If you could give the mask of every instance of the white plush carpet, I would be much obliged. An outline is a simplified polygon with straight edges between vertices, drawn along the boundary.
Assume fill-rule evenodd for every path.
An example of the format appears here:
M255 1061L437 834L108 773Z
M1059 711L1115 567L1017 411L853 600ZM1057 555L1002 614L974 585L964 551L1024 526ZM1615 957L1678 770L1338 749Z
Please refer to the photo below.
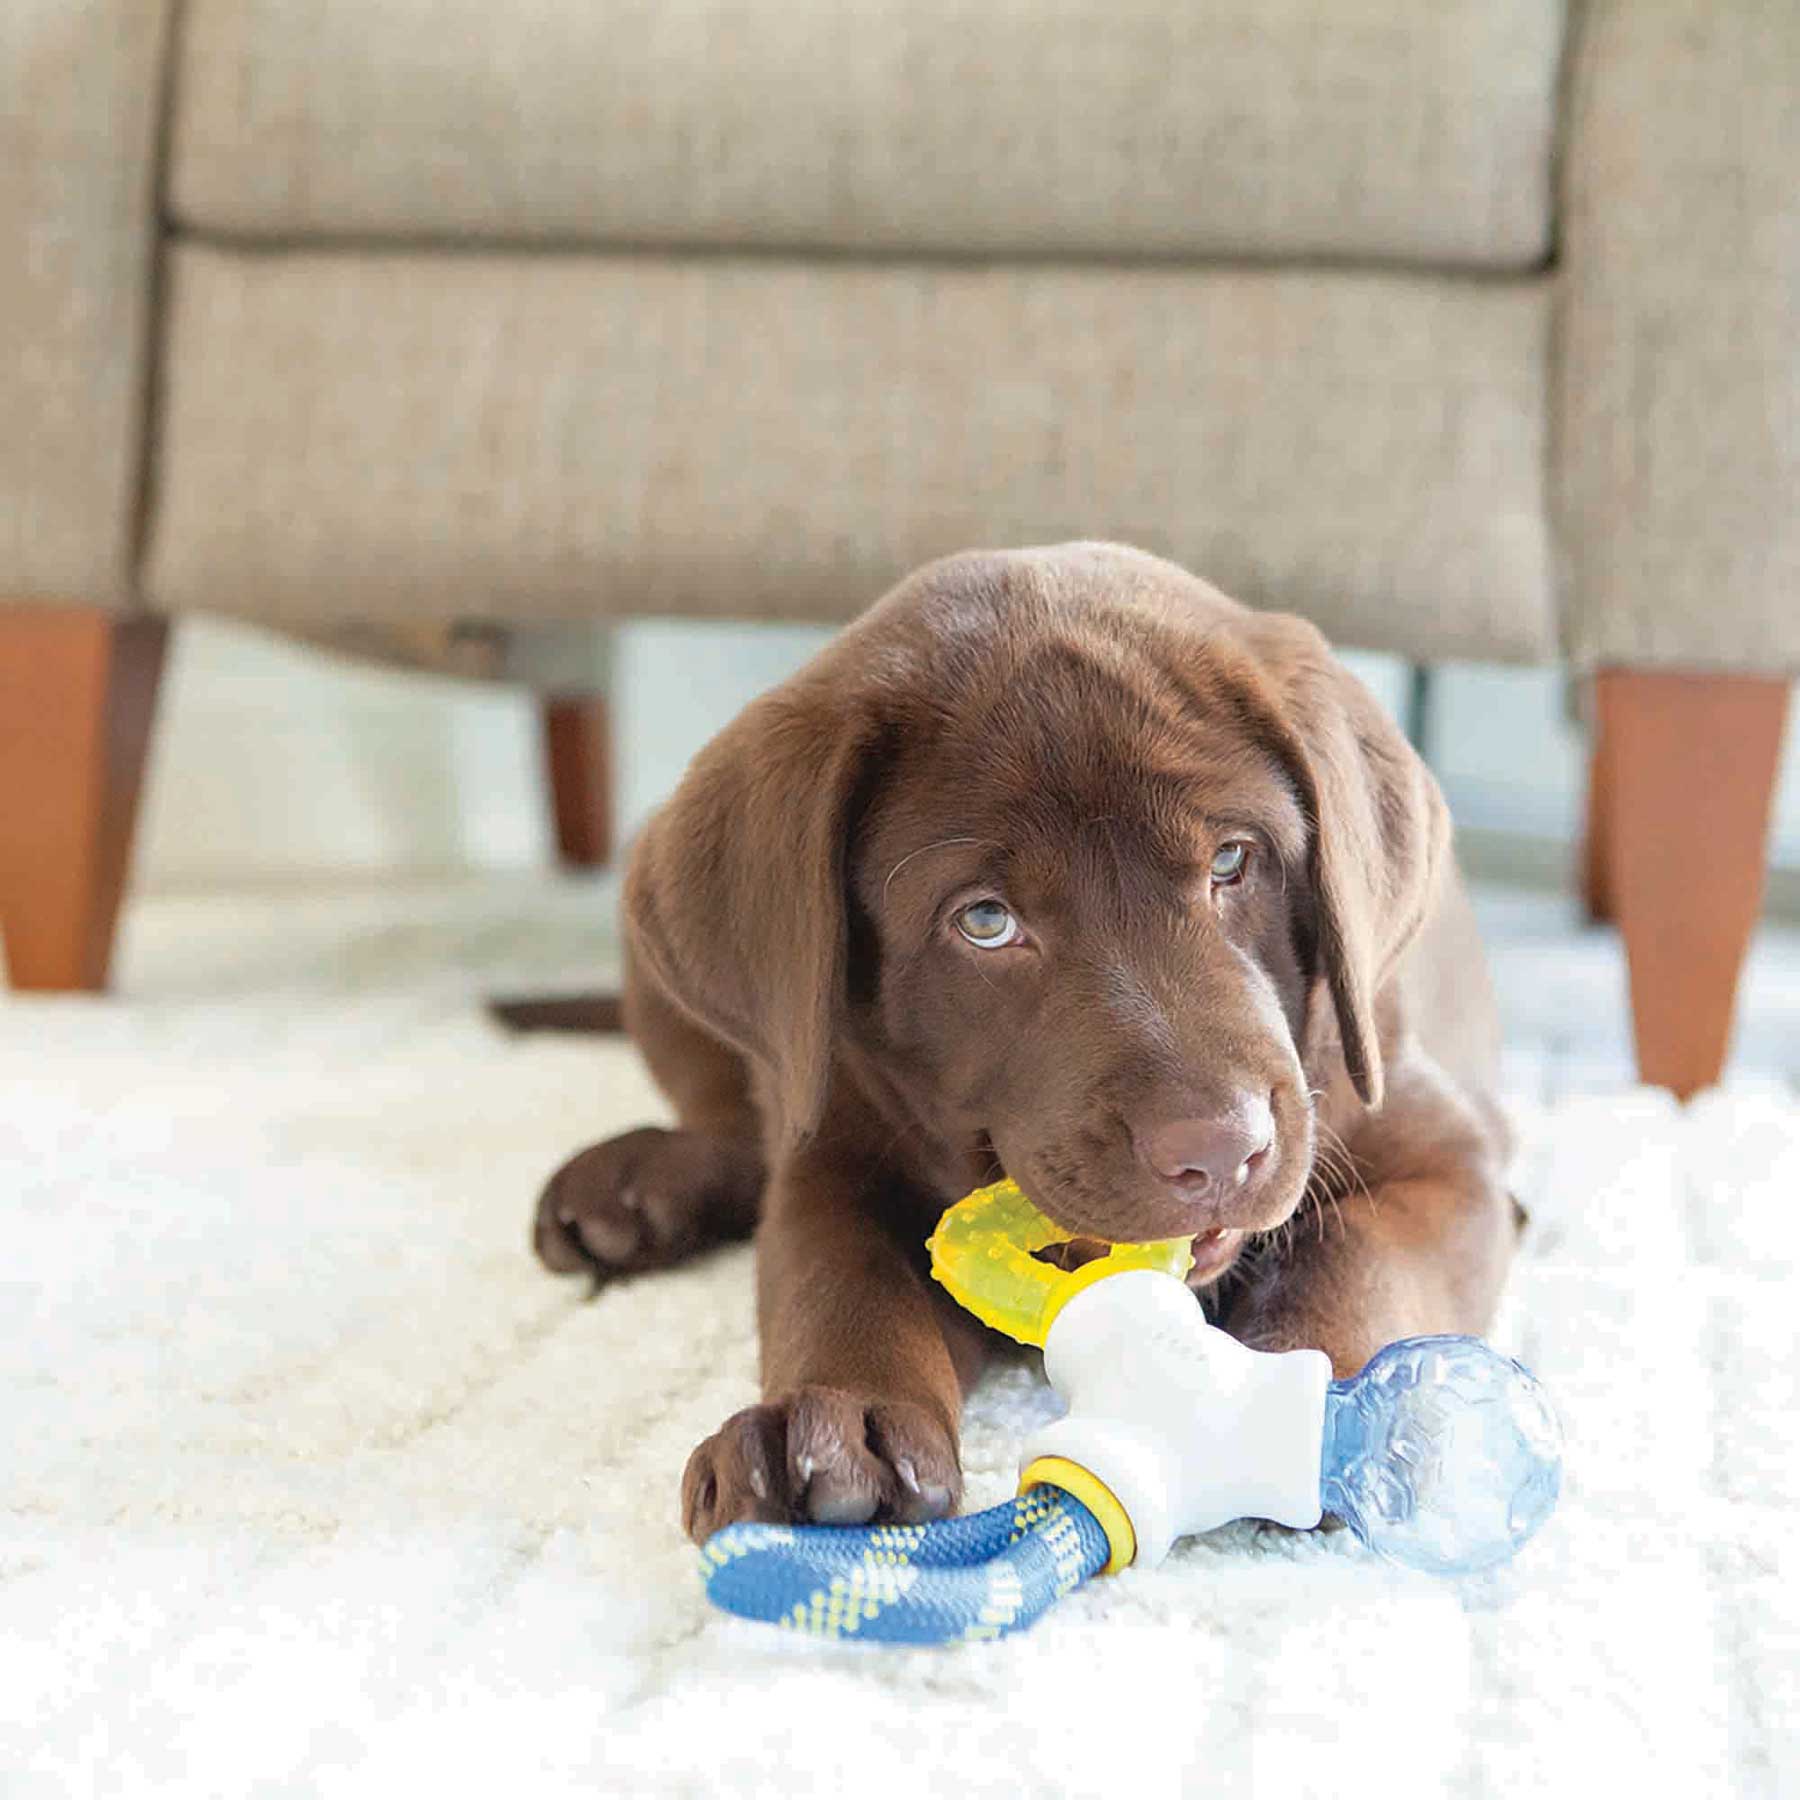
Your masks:
M527 1210L541 1176L578 1141L656 1115L656 1100L625 1048L500 1038L471 1004L483 987L603 972L602 897L582 890L495 886L409 895L144 905L132 919L124 1001L0 1004L0 1794L808 1793L1243 1795L1800 1794L1800 941L1772 942L1754 973L1745 1077L1687 1112L1623 1085L1616 952L1542 902L1487 903L1514 1030L1511 1080L1527 1143L1518 1181L1536 1219L1500 1336L1535 1365L1559 1398L1571 1443L1564 1508L1507 1579L1465 1593L1376 1564L1352 1542L1236 1527L1186 1547L1165 1567L1090 1586L1023 1638L946 1653L819 1647L708 1615L675 1516L675 1480L690 1445L754 1392L747 1253L582 1299L537 1271L524 1250ZM1013 1435L1045 1398L1023 1367L978 1394L967 1427L971 1503L1008 1492Z

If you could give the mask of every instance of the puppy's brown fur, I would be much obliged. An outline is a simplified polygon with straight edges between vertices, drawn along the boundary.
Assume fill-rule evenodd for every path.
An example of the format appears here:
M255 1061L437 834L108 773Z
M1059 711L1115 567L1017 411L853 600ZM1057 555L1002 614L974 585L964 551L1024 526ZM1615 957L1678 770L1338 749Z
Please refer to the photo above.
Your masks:
M1246 610L1172 565L1114 546L952 557L917 573L711 742L636 846L626 883L627 1023L681 1122L598 1144L559 1171L538 1206L535 1244L553 1270L628 1271L668 1263L714 1240L756 1232L764 1403L736 1415L693 1453L683 1484L684 1523L696 1538L735 1518L925 1518L957 1504L959 1401L982 1363L983 1334L926 1279L922 1243L945 1204L1004 1170L1074 1233L1119 1241L1195 1233L1198 1288L1229 1330L1259 1346L1321 1345L1344 1374L1394 1336L1484 1327L1514 1243L1494 1082L1494 1011L1434 782L1403 738L1307 623ZM1244 1115L1249 1107L1274 1135L1226 1181L1166 1168L1158 1131ZM1003 905L1019 936L984 949L958 927L974 901Z

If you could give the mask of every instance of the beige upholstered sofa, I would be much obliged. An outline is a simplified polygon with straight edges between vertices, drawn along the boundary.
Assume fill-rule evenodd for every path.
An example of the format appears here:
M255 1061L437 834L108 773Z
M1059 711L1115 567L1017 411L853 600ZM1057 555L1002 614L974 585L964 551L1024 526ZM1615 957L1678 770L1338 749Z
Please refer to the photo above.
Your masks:
M1800 663L1800 7L1783 0L1461 0L12 0L0 13L0 587L0 799L0 912L16 981L57 987L102 981L165 619L210 609L304 629L513 643L524 667L545 630L645 614L841 619L918 560L965 545L1105 534L1171 554L1248 599L1303 610L1343 641L1428 658L1562 659L1600 675L1591 897L1626 930L1645 1071L1687 1089L1717 1069L1757 887L1787 677ZM564 699L559 741L574 843L593 740Z

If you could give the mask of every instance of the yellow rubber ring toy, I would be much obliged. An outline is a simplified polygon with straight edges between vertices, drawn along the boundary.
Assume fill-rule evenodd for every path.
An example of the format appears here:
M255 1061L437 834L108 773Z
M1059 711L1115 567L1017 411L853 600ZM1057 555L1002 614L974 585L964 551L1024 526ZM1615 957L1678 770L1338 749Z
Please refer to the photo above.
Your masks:
M965 1308L984 1323L1022 1343L1041 1348L1052 1321L1071 1297L1097 1281L1125 1270L1151 1269L1184 1278L1192 1263L1192 1239L1187 1237L1112 1247L1106 1255L1067 1272L1037 1258L1032 1252L1070 1241L1075 1234L1053 1223L1032 1204L1015 1182L1008 1180L979 1189L945 1210L928 1244L934 1278Z

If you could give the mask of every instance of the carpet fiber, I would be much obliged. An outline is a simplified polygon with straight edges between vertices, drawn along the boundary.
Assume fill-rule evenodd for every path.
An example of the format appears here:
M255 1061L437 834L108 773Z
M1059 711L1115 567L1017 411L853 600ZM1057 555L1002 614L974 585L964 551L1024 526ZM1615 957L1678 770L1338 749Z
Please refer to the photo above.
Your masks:
M579 1041L509 1041L483 1021L471 996L514 981L605 972L592 893L481 891L376 899L148 904L133 918L124 1001L0 1003L0 1793L810 1793L1261 1795L1800 1794L1800 1114L1789 1068L1765 1066L1687 1111L1618 1082L1612 954L1537 911L1488 905L1513 1022L1512 1100L1525 1136L1516 1185L1535 1218L1497 1338L1536 1366L1557 1397L1571 1442L1563 1509L1511 1572L1461 1589L1379 1565L1350 1540L1238 1525L1182 1547L1165 1567L1090 1585L1022 1638L942 1653L823 1647L708 1614L675 1517L675 1481L690 1445L755 1393L749 1253L737 1250L585 1300L526 1256L527 1206L547 1169L578 1142L661 1114L629 1050ZM971 1506L1009 1492L1015 1438L1049 1398L1023 1362L974 1397L965 1436ZM1800 954L1760 974L1759 1044L1792 1050Z

